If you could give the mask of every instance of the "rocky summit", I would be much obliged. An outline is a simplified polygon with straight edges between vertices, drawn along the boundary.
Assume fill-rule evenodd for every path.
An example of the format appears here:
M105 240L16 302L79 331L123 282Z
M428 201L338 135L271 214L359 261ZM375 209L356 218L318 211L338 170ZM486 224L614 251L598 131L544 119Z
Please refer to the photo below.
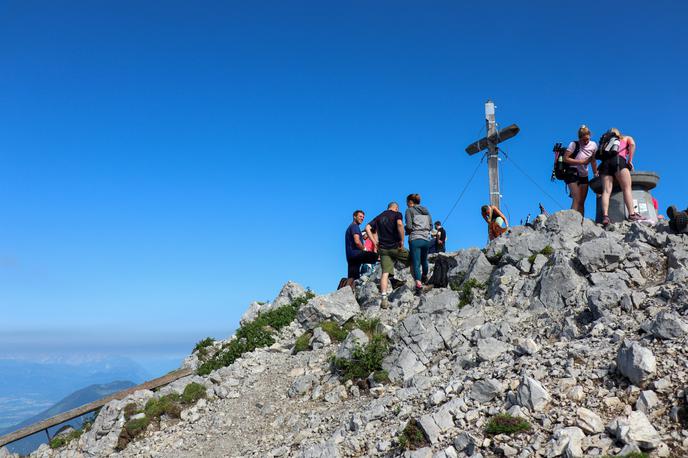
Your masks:
M228 340L202 344L183 364L199 372L155 392L142 391L104 406L88 431L56 448L42 446L31 457L317 457L400 456L419 458L484 457L688 456L688 319L688 235L673 234L666 224L620 223L603 229L571 210L545 217L540 215L531 227L515 227L483 249L472 248L431 257L449 263L449 288L431 288L416 297L408 270L399 266L395 277L406 282L389 296L389 308L381 309L377 272L356 282L355 287L315 296L291 281L271 304L254 303L242 319L242 327Z

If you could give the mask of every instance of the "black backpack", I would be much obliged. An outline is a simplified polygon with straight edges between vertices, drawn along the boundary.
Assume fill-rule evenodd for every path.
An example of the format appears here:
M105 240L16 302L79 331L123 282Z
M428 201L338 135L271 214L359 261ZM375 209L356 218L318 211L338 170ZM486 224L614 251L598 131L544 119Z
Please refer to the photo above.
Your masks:
M434 266L433 273L431 277L427 283L436 287L446 288L449 283L449 272L453 266L450 262L449 258L445 256L438 256L435 261Z
M607 160L616 156L619 152L620 139L615 133L610 130L603 134L599 141L597 151L595 155L595 158L602 161Z
M564 160L565 150L561 144L557 144L554 149L556 153L551 179L564 180L572 179L578 176L578 173L575 166L567 163ZM576 158L580 150L580 145L578 141L575 141L575 147L571 156L572 160Z

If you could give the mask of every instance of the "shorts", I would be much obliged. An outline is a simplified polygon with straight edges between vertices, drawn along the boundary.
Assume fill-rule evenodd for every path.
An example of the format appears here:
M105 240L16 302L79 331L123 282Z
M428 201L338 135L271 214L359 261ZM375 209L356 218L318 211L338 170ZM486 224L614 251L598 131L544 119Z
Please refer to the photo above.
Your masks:
M585 176L575 176L564 180L567 185L569 184L576 183L580 185L585 185L589 184L589 180L587 175Z
M379 251L380 257L380 261L382 268L382 273L393 274L395 261L401 262L407 266L409 265L409 252L403 248L385 249L381 248Z
M629 167L625 158L618 155L614 157L606 160L601 163L598 169L600 175L613 176L620 171Z

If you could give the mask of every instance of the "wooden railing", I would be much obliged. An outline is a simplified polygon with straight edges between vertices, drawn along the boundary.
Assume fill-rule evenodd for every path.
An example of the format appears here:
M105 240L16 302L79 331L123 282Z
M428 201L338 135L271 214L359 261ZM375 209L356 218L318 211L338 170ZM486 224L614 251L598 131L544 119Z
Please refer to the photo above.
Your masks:
M133 393L139 390L152 390L173 382L183 377L193 374L193 370L189 369L181 369L169 373L164 376L148 381L144 383L110 395L106 397L60 414L0 437L0 447L24 438L41 431L46 431L50 428L99 409L112 400L120 400Z

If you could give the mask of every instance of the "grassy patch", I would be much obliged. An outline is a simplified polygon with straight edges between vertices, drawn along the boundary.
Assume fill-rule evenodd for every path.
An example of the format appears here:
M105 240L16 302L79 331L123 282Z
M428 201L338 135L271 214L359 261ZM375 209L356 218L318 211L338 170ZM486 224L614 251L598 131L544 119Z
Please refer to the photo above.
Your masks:
M552 246L548 245L542 249L540 253L547 257L551 256L554 252L554 250Z
M357 328L365 332L368 337L372 339L376 335L381 334L381 323L379 318L373 318L371 319L360 319L355 322Z
M504 413L495 416L490 419L485 428L486 434L490 435L505 434L509 435L521 432L529 431L531 428L530 424L525 420L521 418L511 416L510 414Z
M188 405L196 403L199 400L207 396L206 392L206 388L204 385L194 382L187 384L181 396L181 399L183 403Z
M331 362L334 368L341 376L345 380L365 380L372 373L382 371L382 362L389 350L389 346L388 337L377 333L366 346L358 346L353 350L351 359L331 357Z
M530 256L529 255L528 262L531 264L533 264L537 256L537 254L534 254Z
M415 419L411 419L402 432L399 437L399 446L405 450L415 450L430 445L421 428Z
M305 295L284 306L262 313L254 320L240 327L235 334L235 339L224 345L222 349L201 365L197 371L198 375L206 375L219 368L228 366L245 353L260 348L270 346L275 342L273 334L291 323L295 318L299 308L315 296L313 292L308 290Z
M378 370L373 373L373 379L378 383L390 383L389 373L385 370Z
M150 399L146 404L144 408L144 412L148 418L159 418L163 415L166 415L172 418L179 418L181 413L181 407L180 403L181 399L180 395L176 393L171 393L156 399Z
M320 327L329 335L330 339L334 342L341 342L347 337L348 333L347 329L339 325L333 321L325 321L320 323Z
M459 297L460 301L459 303L459 307L463 307L471 303L475 297L473 290L476 288L480 289L484 289L485 285L481 283L474 279L469 279L463 283L459 290Z
M73 431L66 435L56 437L50 440L49 445L51 449L56 449L62 447L70 442L75 439L77 439L84 433L83 429L78 429Z
M294 353L297 353L310 350L310 340L313 336L312 331L307 331L296 339L294 349Z

